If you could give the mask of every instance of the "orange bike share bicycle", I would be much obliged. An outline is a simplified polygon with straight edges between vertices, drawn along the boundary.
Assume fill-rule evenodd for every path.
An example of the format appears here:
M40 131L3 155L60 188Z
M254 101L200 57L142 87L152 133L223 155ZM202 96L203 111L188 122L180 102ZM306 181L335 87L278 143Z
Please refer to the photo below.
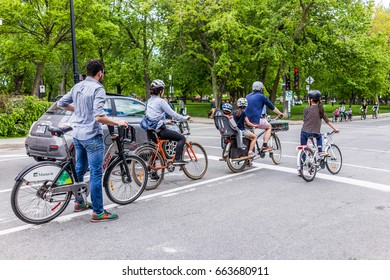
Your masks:
M149 178L146 188L148 190L157 188L161 183L164 177L165 169L169 172L173 172L177 166L185 175L191 179L196 180L201 179L206 173L208 166L208 158L205 149L198 143L186 140L183 150L182 159L188 162L186 165L174 166L173 163L175 156L175 148L177 143L176 141L159 139L156 132L153 132L155 136L156 142L150 141L146 144L136 149L134 153L143 159L147 165ZM172 125L166 127L175 130L188 137L190 134L190 129L187 121L182 122L172 121Z

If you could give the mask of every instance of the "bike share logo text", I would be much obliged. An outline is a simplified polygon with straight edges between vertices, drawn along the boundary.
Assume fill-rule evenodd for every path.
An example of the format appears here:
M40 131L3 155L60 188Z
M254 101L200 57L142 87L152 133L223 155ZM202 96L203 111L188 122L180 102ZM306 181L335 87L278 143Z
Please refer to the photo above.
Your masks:
M53 174L53 172L46 172L48 173L42 172L34 172L33 175L33 177L39 177L52 176Z

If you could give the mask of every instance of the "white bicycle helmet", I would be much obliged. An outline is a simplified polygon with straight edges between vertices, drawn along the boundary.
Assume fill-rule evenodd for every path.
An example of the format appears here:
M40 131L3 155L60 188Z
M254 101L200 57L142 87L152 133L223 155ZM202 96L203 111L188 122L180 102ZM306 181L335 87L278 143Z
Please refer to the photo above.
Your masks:
M158 79L154 80L153 80L151 84L151 87L154 88L165 88L165 84L162 80Z
M259 81L255 81L252 86L252 90L255 91L260 92L262 91L264 87L263 83Z

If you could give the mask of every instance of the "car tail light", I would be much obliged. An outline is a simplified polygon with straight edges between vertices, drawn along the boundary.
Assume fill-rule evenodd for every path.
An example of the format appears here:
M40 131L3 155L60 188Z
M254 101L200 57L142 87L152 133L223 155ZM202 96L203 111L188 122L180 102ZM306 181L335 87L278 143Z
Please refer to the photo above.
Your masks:
M58 150L58 145L50 145L49 150L50 148L50 151Z

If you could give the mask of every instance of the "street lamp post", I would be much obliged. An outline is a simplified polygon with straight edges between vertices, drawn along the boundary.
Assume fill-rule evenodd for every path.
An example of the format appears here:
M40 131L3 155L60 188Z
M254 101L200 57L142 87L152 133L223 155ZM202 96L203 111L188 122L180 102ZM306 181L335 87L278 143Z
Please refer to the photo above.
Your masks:
M78 71L77 54L76 53L76 45L75 26L74 11L73 0L70 0L70 9L71 25L72 45L73 62L74 80L74 84L77 84L80 80L79 74Z

